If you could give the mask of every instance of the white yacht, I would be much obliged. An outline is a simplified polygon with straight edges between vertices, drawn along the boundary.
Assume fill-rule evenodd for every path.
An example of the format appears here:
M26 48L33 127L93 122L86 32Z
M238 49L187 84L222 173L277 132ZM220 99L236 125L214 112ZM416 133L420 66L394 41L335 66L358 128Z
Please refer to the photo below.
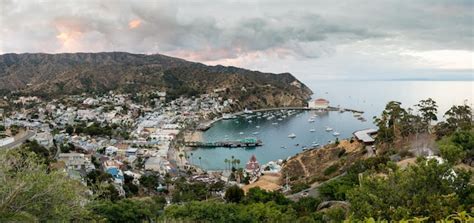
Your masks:
M313 129L308 130L311 132L315 132L317 130Z
M340 134L340 133L335 131L333 134L335 136L339 136Z
M329 127L327 127L326 130L328 132L333 131L333 129Z
M290 133L292 134L288 135L289 138L296 138L296 135L294 133Z

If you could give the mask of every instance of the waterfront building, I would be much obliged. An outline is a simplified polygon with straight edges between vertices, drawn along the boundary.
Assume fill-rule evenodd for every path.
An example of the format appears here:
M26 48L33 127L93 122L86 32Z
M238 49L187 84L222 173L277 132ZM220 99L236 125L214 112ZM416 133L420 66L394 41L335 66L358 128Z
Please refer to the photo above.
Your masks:
M248 161L246 165L246 169L245 169L247 173L253 174L257 174L260 170L260 166L255 156L256 155L252 155L252 156L249 161Z
M309 102L308 103L308 107L312 109L327 109L329 106L329 101L325 99L321 98L317 98L319 99L312 100Z

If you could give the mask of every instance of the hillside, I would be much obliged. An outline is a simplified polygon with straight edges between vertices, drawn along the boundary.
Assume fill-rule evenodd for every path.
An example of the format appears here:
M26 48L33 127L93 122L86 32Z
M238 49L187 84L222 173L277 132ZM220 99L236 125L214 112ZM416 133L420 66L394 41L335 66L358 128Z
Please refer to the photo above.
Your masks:
M274 74L248 70L234 67L216 66L209 66L180 59L157 54L153 55L133 54L121 52L109 52L107 53L81 53L47 54L38 53L32 54L8 54L0 55L0 93L5 94L13 93L24 94L33 94L45 97L55 97L68 94L103 92L114 90L122 92L138 92L150 90L166 90L171 95L206 93L212 92L215 88L228 88L226 95L239 100L242 106L248 106L254 108L266 106L278 106L303 105L311 94L311 90L289 73Z

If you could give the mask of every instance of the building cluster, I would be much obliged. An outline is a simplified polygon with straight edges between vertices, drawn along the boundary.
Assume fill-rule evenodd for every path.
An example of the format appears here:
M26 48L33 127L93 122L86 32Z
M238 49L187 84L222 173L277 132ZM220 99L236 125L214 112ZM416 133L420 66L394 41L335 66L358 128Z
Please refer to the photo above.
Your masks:
M101 95L74 95L48 101L43 101L37 97L19 97L11 100L16 108L2 114L2 126L21 129L17 134L0 139L2 147L17 146L28 140L37 142L51 151L57 161L53 164L55 168L61 168L71 177L76 178L86 183L86 177L92 171L102 171L111 175L117 188L122 192L121 187L124 183L125 175L132 177L134 183L139 183L138 179L143 175L151 173L159 175L179 175L180 171L184 171L189 165L183 152L178 150L180 146L177 139L187 127L197 125L200 121L220 117L222 113L231 111L236 101L221 97L226 92L219 89L212 93L188 98L182 97L174 99L167 99L166 92L159 91L146 94L117 94L112 91ZM212 182L214 179L194 175L191 179Z

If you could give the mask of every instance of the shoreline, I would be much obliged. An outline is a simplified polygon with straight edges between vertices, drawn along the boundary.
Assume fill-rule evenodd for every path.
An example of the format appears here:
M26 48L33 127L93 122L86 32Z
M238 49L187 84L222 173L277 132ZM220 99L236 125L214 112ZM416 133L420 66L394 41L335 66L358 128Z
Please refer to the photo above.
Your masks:
M198 122L198 127L191 130L187 130L184 135L184 141L203 141L203 134L216 123L225 119L223 117L219 117L211 120L203 119ZM267 108L252 110L250 114L254 114L260 112L266 112L284 110L291 110L314 111L321 111L334 112L341 111L353 113L364 113L364 111L359 111L357 110L330 106L326 109L319 109L303 107L285 107L271 108ZM279 158L286 161L291 159L305 152L307 152L322 149L331 144L330 142L327 142L318 146L307 148L307 150L298 153L287 157ZM191 162L187 162L188 165L192 166L197 169L200 169L204 172L221 172L226 171L223 169L216 169L208 170L203 168L199 166L197 162ZM195 148L191 147L183 146L182 153L183 151L187 157ZM228 113L231 116L237 116L246 114L246 111L238 111L240 112ZM209 126L204 130L198 128L203 125ZM342 140L349 140L351 137L339 139ZM278 159L271 161L275 162L279 160ZM195 158L192 160L196 161Z

